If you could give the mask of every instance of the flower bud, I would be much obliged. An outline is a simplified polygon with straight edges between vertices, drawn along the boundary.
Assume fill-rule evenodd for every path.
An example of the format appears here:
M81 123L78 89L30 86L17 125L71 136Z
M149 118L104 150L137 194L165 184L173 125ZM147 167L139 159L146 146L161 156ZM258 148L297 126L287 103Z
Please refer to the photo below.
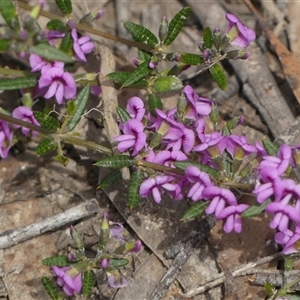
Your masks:
M165 16L164 16L160 24L159 29L159 33L158 31L160 42L162 45L164 40L167 37L168 33L168 22Z
M219 29L220 28L215 28L215 30L213 32L213 43L216 49L219 50L219 49L221 45L222 40L221 33Z
M77 248L82 252L84 251L84 242L82 236L77 232L73 226L70 227L70 232L71 236L75 243Z
M107 213L104 213L103 216L102 220L100 224L100 235L99 242L98 246L101 251L103 248L108 242L110 238L110 229L108 217L109 219L109 217Z
M165 77L162 77L158 78L154 81L153 88L157 93L165 93L173 91L176 91L182 88L183 87L182 82L180 79L174 76L169 76Z

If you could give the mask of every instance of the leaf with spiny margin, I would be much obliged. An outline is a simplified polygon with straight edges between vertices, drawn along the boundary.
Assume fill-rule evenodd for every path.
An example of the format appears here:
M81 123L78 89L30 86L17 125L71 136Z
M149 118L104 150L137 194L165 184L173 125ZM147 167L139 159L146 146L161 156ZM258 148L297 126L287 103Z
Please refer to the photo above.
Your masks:
M185 221L193 219L202 214L204 214L203 213L209 204L209 202L207 201L203 201L199 200L199 201L193 204L192 205L184 214L181 220Z
M35 152L37 155L41 155L52 151L56 149L57 148L57 144L53 139L49 137L50 138L46 138L40 142L37 146L35 150Z
M60 47L59 49L65 53L69 55L72 55L73 45L73 40L70 33L66 33L60 45Z
M73 115L68 119L67 125L66 125L70 132L71 131L72 131L79 122L86 109L88 102L90 98L90 89L89 85L87 85L79 92L74 102L75 104L75 111Z
M116 109L118 115L122 123L124 123L129 120L132 119L129 113L123 108L118 106Z
M123 86L127 79L128 80L131 76L132 72L126 72L116 71L118 72L114 72L107 75L107 77L113 80L118 84L121 86ZM142 89L147 87L148 86L148 82L144 79L142 79L134 83L135 84L128 87L132 88L135 88Z
M269 140L267 139L262 139L262 143L264 147L268 154L273 156L277 156L277 154L279 149L280 148Z
M227 81L226 76L223 70L219 64L213 64L210 68L209 66L209 70L212 76L218 85L222 90L225 90L227 87Z
M100 183L97 187L97 189L102 189L108 187L112 184L121 180L122 180L122 175L119 169L115 169L103 178Z
M131 71L131 76L124 82L121 88L130 86L131 85L137 82L143 78L153 70L150 68L149 67L149 61L146 61L141 64L132 72Z
M18 17L13 2L10 0L4 0L6 1L1 1L0 10L1 15L2 13L3 18L8 26L13 29L18 29L19 27Z
M178 168L184 170L189 166L194 166L201 170L202 171L206 172L209 175L215 179L218 180L220 176L219 171L218 171L215 169L206 165L200 163L188 161L177 161L179 162L174 162L174 165Z
M33 112L35 119L39 122L41 126L47 129L53 133L57 132L57 131L60 127L60 122L56 119L51 116L47 115L40 111L35 111Z
M62 51L51 46L46 44L38 44L38 45L31 47L30 50L31 53L34 53L48 60L53 61L60 61L66 63L74 63L74 59Z
M65 24L65 23L58 19L54 19L52 20L51 20L47 23L46 28L49 30L57 30L63 32L65 32L67 29L66 25Z
M261 204L257 205L253 205L246 209L241 215L242 218L248 218L256 216L262 213L265 209L268 204L272 202L270 198Z
M209 49L212 48L213 44L213 34L210 28L208 27L206 27L203 32L203 37L204 47Z
M103 167L120 168L126 167L133 166L136 164L136 160L127 155L116 155L118 156L113 156L105 158L93 164L99 167Z
M94 275L92 271L88 270L89 271L84 271L83 273L82 288L82 292L83 296L89 296L91 294L94 283Z
M0 90L10 90L26 88L35 86L37 83L37 76L25 76L23 77L13 78L9 78L1 79L0 82Z
M41 280L44 287L47 293L52 300L56 300L60 299L58 295L58 290L57 292L56 286L49 277L45 276L42 276Z
M158 43L159 42L157 38L151 31L144 27L140 25L130 22L123 22L124 26L130 33L131 34L134 41L142 43L147 45L150 47L155 48L155 47Z
M72 13L72 1L70 0L55 0L56 3L59 8L64 15L68 15Z
M42 264L46 266L55 266L62 267L71 265L71 263L68 259L66 255L57 255L59 256L55 256L47 258L42 260Z
M0 39L0 52L7 51L5 50L9 49L12 42L10 40L6 39Z
M119 258L121 259L115 258L110 258L109 261L109 267L112 268L120 268L126 266L129 262L129 260L124 258Z
M160 97L154 94L148 94L148 100L149 110L152 116L156 116L156 112L155 109L157 108L162 110L163 106L162 101Z
M183 53L185 54L181 54L179 59L180 61L181 62L187 65L200 65L204 63L204 60L200 55L188 53Z
M179 11L174 17L169 24L167 37L164 40L163 45L166 46L170 45L176 38L183 28L186 21L191 11L191 9L190 7L186 7Z
M131 175L131 176L128 193L128 204L130 208L135 208L139 203L141 199L141 197L139 194L139 188L144 179L144 174L142 170L138 168L138 169L134 171Z

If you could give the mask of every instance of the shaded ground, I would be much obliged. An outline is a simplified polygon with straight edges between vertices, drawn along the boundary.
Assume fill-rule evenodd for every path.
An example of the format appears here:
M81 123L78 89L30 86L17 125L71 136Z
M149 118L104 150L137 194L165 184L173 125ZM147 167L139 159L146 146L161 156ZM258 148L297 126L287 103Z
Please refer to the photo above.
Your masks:
M8 158L0 161L0 228L1 232L28 225L64 211L91 198L96 198L100 207L98 215L73 223L77 230L83 234L91 252L95 251L99 221L104 212L108 211L112 221L122 221L128 230L124 233L127 238L141 238L146 250L133 258L133 263L124 272L130 283L130 287L119 291L109 290L100 273L91 299L124 299L137 300L148 299L171 263L163 257L164 250L196 228L199 220L187 223L179 222L183 212L190 206L186 201L176 202L166 198L159 206L149 200L143 202L134 210L129 210L126 204L126 183L113 186L100 192L95 192L100 170L90 165L102 156L97 153L83 149L65 148L70 161L66 168L53 161L50 156L38 157L34 155L35 139L14 148ZM222 120L227 120L237 115L245 115L245 125L238 128L236 132L246 134L252 142L265 136L276 138L291 125L298 112L298 104L285 78L279 61L268 41L260 32L260 27L243 2L228 1L224 2L184 1L171 0L163 2L149 1L138 2L134 1L114 3L113 1L76 3L75 17L96 7L103 6L105 16L97 22L98 29L129 38L120 25L120 21L129 21L141 24L156 33L163 14L170 19L184 6L190 5L194 11L183 31L173 45L173 49L197 53L197 45L201 40L201 31L204 26L226 28L226 21L222 21L226 10L238 16L251 28L256 28L259 36L255 44L250 47L251 56L248 61L228 63L224 64L230 83L227 91L221 92L205 73L197 75L197 67L192 68L184 74L185 83L193 85L198 93L219 103ZM206 240L195 250L171 287L164 299L264 299L266 295L263 287L252 285L249 276L233 278L229 271L240 265L276 253L276 247L272 241L274 232L268 229L268 218L264 217L244 221L244 233L224 235L221 224L217 224L208 235ZM69 224L52 233L47 233L0 251L0 299L41 299L48 299L40 282L41 275L51 275L49 268L42 266L40 261L59 252L65 253L72 241L67 234ZM276 34L297 56L299 49L297 35L300 25L299 16L300 4L296 2L261 2L259 8ZM94 111L81 121L79 130L82 137L99 142L105 141L105 133L95 120L100 116ZM109 46L114 52L118 69L132 69L131 58L136 56L136 50L100 38L98 42ZM215 287L203 294L188 297L183 295L222 271L226 273L225 285ZM11 108L17 106L17 101L8 101L12 94L2 93L0 97L1 106ZM27 67L11 56L2 56L2 65ZM124 105L130 96L137 95L136 91L119 91L119 103ZM166 107L171 108L177 98L176 94L163 99ZM91 57L86 70L93 70L98 61ZM276 263L269 263L262 266L271 270L277 269ZM299 142L294 134L289 142ZM91 107L98 104L95 98ZM253 203L250 196L246 201ZM83 69L78 64L78 71Z

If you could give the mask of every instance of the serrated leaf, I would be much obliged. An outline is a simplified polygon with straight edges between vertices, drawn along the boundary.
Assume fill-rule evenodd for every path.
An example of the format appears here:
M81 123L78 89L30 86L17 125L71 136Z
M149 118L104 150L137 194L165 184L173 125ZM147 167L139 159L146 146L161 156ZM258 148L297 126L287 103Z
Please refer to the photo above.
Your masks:
M183 53L185 54L181 54L179 59L180 61L181 62L187 65L200 65L204 63L204 60L200 55L188 53Z
M52 117L47 115L40 111L34 111L33 114L36 119L40 124L43 127L54 133L60 128L60 122L56 119Z
M94 283L94 275L92 271L84 271L83 273L82 288L82 292L83 296L89 296L91 294Z
M207 201L202 201L200 200L192 205L184 214L182 218L183 221L185 221L193 219L202 214L204 214L203 213L209 204L209 202Z
M56 3L59 8L64 15L68 15L72 13L72 4L71 0L55 0Z
M203 32L203 37L204 47L209 49L212 48L213 44L213 34L210 28L208 27L206 27Z
M10 48L11 42L10 40L4 39L0 39L0 52L6 51L6 50Z
M62 40L61 44L60 45L60 50L64 52L65 53L70 55L72 53L73 45L73 40L70 33L67 33Z
M55 19L51 20L47 23L46 28L49 30L57 30L63 32L65 32L67 28L66 27L65 23L58 19Z
M118 71L120 72L114 72L107 75L107 77L113 80L121 86L130 78L132 73L130 72L122 72ZM142 79L134 83L135 84L128 87L132 88L138 88L140 89L145 88L148 86L148 82L144 79Z
M216 64L215 64L210 67L209 66L209 70L212 76L218 85L222 90L225 90L227 87L227 79L225 74L223 70L220 65Z
M115 169L102 179L100 183L97 187L97 189L104 189L102 188L108 187L112 184L121 180L122 180L122 175L120 171L121 170Z
M168 34L166 38L164 40L163 45L166 46L170 45L176 38L183 28L186 21L191 11L191 9L190 7L186 7L179 11L174 17L169 24L168 30Z
M277 156L277 154L279 149L280 148L269 140L267 139L262 139L262 143L264 147L268 154L273 156Z
M43 276L41 279L43 285L47 293L52 300L58 300L59 298L58 293L56 287L56 286L49 277Z
M0 8L0 12L2 15L6 23L9 27L13 29L17 29L19 28L19 24L17 14L14 6L12 1L10 0L4 0L6 1L1 1Z
M10 90L26 88L35 86L37 84L38 78L35 76L25 76L27 77L11 78L0 79L0 90Z
M141 197L139 194L139 188L144 179L144 174L142 170L138 168L138 169L133 172L131 176L128 193L128 203L129 207L133 209L134 208L137 206L141 199Z
M68 131L72 131L79 122L86 109L88 102L90 98L90 89L89 85L87 85L79 92L74 102L76 106L74 114L69 119L67 123L67 128L70 130Z
M123 108L118 106L116 109L118 115L121 120L122 123L124 123L129 120L132 119L129 113Z
M148 100L149 110L152 116L156 116L156 112L155 109L157 108L162 110L163 106L162 101L160 97L154 94L148 94Z
M56 266L61 267L68 266L72 263L70 261L69 263L67 256L65 255L57 255L59 256L55 256L47 258L42 260L42 264L46 266Z
M144 27L140 25L130 22L124 22L124 27L129 31L132 36L133 40L147 45L153 48L155 48L155 47L158 43L159 42L157 38L151 31Z
M41 155L52 151L56 149L57 147L57 145L55 141L51 138L46 138L40 142L37 146L35 150L35 152L37 155Z
M149 61L146 61L141 64L132 72L131 71L131 76L123 83L122 87L127 87L137 82L143 78L153 70L150 68L149 67Z
M120 168L132 166L134 166L136 163L135 159L130 158L130 156L126 155L116 155L118 156L113 156L105 158L93 164L99 167L103 167Z
M51 46L46 44L40 44L30 48L30 52L33 53L34 53L48 60L53 61L59 61L67 63L72 63L74 62L73 58L68 55L62 51Z
M109 267L114 269L116 268L120 268L126 266L129 262L129 260L124 258L119 259L115 258L110 258L109 263Z
M266 201L259 205L253 205L246 209L241 215L242 218L248 218L259 215L260 214L264 211L266 206L270 203L271 203L271 199L266 200Z

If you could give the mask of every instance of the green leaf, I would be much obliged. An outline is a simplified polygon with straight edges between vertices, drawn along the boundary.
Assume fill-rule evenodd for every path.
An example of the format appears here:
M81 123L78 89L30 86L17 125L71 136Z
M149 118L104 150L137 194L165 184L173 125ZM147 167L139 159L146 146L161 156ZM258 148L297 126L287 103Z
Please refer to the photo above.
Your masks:
M62 40L61 44L60 45L60 50L65 53L69 55L72 53L73 45L73 40L70 33L67 33Z
M280 148L269 140L267 139L262 139L262 143L264 147L268 154L273 156L277 156L277 154L279 149Z
M158 93L165 93L179 90L180 89L183 87L182 82L180 79L175 76L168 76L166 77L161 77L156 79L153 84L153 89Z
M153 48L155 48L155 47L158 43L159 42L157 38L151 31L144 27L140 25L130 22L124 22L124 27L131 33L133 40L147 45Z
M128 197L128 204L130 208L134 208L137 206L140 201L141 197L139 194L139 188L144 179L144 174L142 170L138 168L137 170L136 170L132 173L130 182L129 186Z
M56 149L57 148L57 144L56 143L53 139L49 137L50 138L46 138L40 142L37 146L35 150L35 152L37 155L41 155L52 151Z
M120 72L114 72L107 75L107 77L113 80L121 86L131 77L132 72L122 72L118 71ZM145 88L148 86L148 82L144 79L142 79L134 83L134 85L128 87L138 88L140 89Z
M129 260L124 258L119 258L121 259L115 258L110 258L109 261L109 268L114 268L112 269L120 268L126 266L129 262Z
M42 264L46 266L55 266L62 267L71 265L71 261L70 263L66 255L57 255L59 256L55 256L47 258L42 260Z
M72 4L71 0L55 0L56 3L59 8L64 15L68 15L72 13Z
M121 168L125 167L134 166L136 163L135 159L132 159L130 156L126 155L116 155L118 156L113 156L105 158L93 164L99 167L104 167Z
M270 203L271 203L271 199L268 199L268 200L259 205L253 205L251 206L242 213L241 216L244 218L248 218L259 215L260 214L264 211L266 206Z
M49 30L57 30L63 32L65 32L67 29L66 25L61 20L57 19L52 19L54 20L51 20L47 23L46 28Z
M185 54L181 54L179 59L180 61L181 62L187 65L200 65L204 63L204 60L200 55L188 53L183 53Z
M209 66L209 70L212 76L218 85L222 90L225 90L227 87L227 81L226 76L223 70L219 64L213 64L210 68Z
M203 32L203 37L204 47L209 49L212 48L213 44L213 34L210 28L208 27L206 27Z
M56 156L55 154L54 159L66 167L68 163L68 158L63 155L59 154L57 155Z
M67 128L68 126L69 131L72 131L79 122L86 109L88 102L90 98L90 89L89 85L87 85L79 92L74 102L76 106L74 115L70 117L67 123Z
M60 122L56 119L51 116L49 116L40 111L35 111L33 112L35 119L39 122L41 126L49 130L54 133L57 132L58 128L60 128Z
M131 119L131 117L129 113L123 108L121 107L117 107L116 110L118 115L121 120L122 123L124 123L129 120Z
M2 52L10 48L10 46L12 42L12 41L5 39L0 39L0 52Z
M42 283L47 293L52 300L58 300L59 298L58 293L56 287L56 286L49 277L44 276L41 278L42 282Z
M82 291L83 296L89 296L91 294L94 283L94 276L93 272L89 270L90 271L84 271L83 274Z
M121 180L122 180L122 175L119 169L115 169L102 179L100 183L97 187L97 189L102 189L106 187L108 187L112 184Z
M164 40L163 45L166 46L170 45L176 38L183 28L186 21L191 11L191 9L190 7L186 7L179 11L174 17L169 24L168 30L168 34L166 38Z
M149 61L146 61L141 64L132 72L131 71L131 76L123 83L122 87L127 87L137 82L143 78L153 70L147 65L149 65Z
M199 201L194 203L184 214L182 218L183 221L191 220L192 219L196 218L196 217L201 215L205 210L209 204L209 202L207 201L201 201L201 200Z
M154 94L148 94L148 100L149 110L152 116L156 116L156 112L155 110L156 108L160 109L164 108L163 107L162 101L160 97Z
M14 6L12 1L10 0L2 0L0 6L0 12L2 15L6 23L10 28L14 29L18 29L19 27L18 17Z
M38 44L38 45L31 47L30 50L31 53L34 53L48 60L53 61L59 61L67 63L72 63L74 62L73 58L68 55L60 50L53 47L49 45L45 44Z
M151 56L152 55L147 52L140 50L138 51L140 59L145 61L147 61L145 60L150 61L151 57Z
M0 79L0 90L10 90L26 88L35 86L37 83L37 79L39 79L35 76L25 76L27 77L12 78Z

